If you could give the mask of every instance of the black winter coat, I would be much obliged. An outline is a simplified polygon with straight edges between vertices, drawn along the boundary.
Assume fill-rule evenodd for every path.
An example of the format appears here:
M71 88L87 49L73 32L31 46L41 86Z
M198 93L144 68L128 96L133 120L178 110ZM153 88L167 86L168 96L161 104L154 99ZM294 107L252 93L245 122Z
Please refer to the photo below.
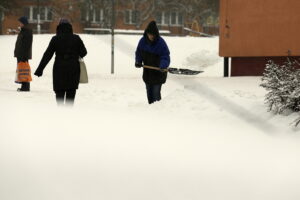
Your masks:
M35 73L37 75L42 75L44 69L48 63L51 59L54 53L56 53L55 63L53 69L53 87L54 91L79 89L78 88L80 76L80 70L79 57L83 58L88 53L81 39L78 35L73 34L72 26L69 24L60 24L57 28L57 35L52 38L48 47Z
M23 26L25 27L22 27L20 32L18 35L17 40L15 45L14 56L15 57L20 61L27 61L30 59L32 59L32 45L33 37L32 30L27 26Z

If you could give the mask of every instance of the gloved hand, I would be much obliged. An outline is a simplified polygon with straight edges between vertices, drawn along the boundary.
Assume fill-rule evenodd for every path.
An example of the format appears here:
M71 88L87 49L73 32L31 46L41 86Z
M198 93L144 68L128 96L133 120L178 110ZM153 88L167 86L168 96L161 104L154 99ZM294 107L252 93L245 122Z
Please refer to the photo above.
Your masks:
M167 72L167 69L162 68L161 67L159 71L163 73Z
M37 77L41 77L43 74L43 72L41 71L37 71L39 70L35 71L34 75L39 76Z
M135 65L136 68L141 68L143 66L142 63L140 63L136 62Z

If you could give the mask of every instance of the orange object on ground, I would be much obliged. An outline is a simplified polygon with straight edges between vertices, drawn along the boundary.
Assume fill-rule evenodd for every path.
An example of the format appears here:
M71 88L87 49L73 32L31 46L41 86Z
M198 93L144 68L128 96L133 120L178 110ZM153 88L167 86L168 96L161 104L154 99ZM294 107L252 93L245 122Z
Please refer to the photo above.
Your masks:
M16 81L16 83L27 82L31 82L32 80L31 74L31 70L30 66L28 62L19 62L17 66L16 75L15 83Z

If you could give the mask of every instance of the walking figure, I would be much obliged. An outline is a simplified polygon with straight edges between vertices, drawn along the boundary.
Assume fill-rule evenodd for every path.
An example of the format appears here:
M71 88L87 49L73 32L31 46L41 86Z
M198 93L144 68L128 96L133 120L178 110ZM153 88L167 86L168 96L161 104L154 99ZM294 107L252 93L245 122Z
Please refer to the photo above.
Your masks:
M135 65L138 69L144 65L155 67L159 67L161 69L160 71L146 68L143 69L143 79L146 85L146 87L148 102L150 104L161 100L161 92L162 84L166 83L167 77L167 73L166 69L170 66L170 53L167 45L163 38L160 36L158 28L155 21L151 21L145 30L144 35L140 40L137 47L136 52Z
M56 54L55 62L53 68L53 89L56 95L56 100L58 105L73 105L78 87L80 78L80 69L79 58L83 58L87 55L87 51L83 42L79 36L73 33L73 29L69 21L65 19L61 19L57 27L57 31L56 35L52 38L48 47L44 54L42 59L39 65L34 74L39 77L43 75L43 71L46 66L51 59L55 52Z

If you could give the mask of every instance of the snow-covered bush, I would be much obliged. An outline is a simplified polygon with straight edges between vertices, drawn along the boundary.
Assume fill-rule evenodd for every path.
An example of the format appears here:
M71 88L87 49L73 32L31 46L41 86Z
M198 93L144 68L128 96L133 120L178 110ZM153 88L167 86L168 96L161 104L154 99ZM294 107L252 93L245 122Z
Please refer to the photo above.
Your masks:
M291 60L289 57L286 62L282 65L277 64L272 60L267 63L265 71L262 78L262 82L261 86L267 90L267 95L266 93L265 101L268 106L268 110L272 111L276 114L281 114L287 111L296 112L300 112L300 75L299 62L296 60ZM296 127L300 122L300 118L296 120Z

